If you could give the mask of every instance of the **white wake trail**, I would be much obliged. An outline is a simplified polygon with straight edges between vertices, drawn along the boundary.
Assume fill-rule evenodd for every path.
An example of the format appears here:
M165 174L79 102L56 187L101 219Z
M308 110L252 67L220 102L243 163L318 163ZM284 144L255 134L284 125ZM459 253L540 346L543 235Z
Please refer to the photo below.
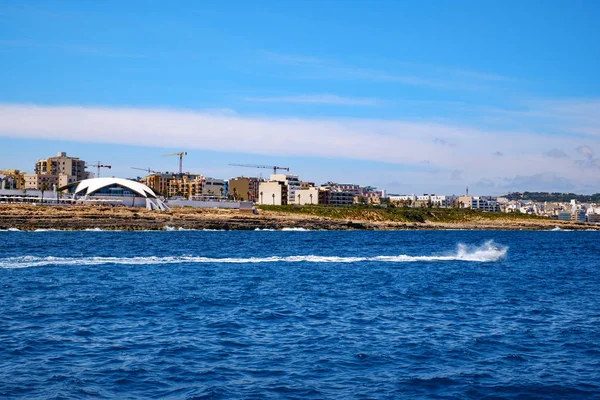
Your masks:
M415 262L462 261L473 262L496 262L506 255L508 248L500 247L490 241L479 247L470 247L460 243L454 253L445 255L429 255L415 256L405 255L389 256L351 257L308 255L235 258L218 258L194 256L107 257L79 257L27 256L0 258L0 268L21 268L51 266L87 266L113 264L124 265L153 265L190 263L191 264L214 263L296 263L300 262L319 263L345 263L368 262L387 262L392 263Z

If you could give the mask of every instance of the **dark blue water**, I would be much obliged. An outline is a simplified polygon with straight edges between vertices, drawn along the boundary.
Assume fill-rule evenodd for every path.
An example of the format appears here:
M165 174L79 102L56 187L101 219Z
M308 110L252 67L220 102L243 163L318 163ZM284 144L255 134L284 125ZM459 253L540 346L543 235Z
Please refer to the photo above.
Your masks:
M0 397L19 398L293 398L600 398L600 235L596 232L477 232L472 231L400 232L0 232Z

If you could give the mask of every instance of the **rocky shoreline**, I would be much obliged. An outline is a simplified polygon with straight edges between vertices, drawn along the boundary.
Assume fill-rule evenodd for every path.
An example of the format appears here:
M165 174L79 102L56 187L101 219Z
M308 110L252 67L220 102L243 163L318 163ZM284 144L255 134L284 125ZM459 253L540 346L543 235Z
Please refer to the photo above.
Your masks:
M147 230L193 229L198 230L270 230L293 229L320 230L433 230L456 229L495 230L550 230L556 227L573 230L600 230L599 225L541 219L505 220L481 219L476 221L453 223L444 223L427 221L423 223L413 222L347 220L265 211L261 210L258 215L237 210L193 209L175 209L170 212L155 212L137 208L83 207L70 207L15 205L0 205L0 230L17 229L23 231L48 230L124 230L128 231Z

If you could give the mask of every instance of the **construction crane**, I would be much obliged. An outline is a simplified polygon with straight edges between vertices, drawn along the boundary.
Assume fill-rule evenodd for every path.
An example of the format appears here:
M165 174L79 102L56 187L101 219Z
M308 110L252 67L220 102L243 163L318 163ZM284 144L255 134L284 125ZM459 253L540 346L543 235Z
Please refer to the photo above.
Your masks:
M284 170L289 172L290 171L289 167L269 166L265 165L245 164L228 164L231 166L245 167L252 168L273 169L274 174L277 174L277 170Z
M145 168L129 167L136 170L148 171L146 172L150 175L152 173L160 173L160 172L152 170L149 168Z
M179 174L181 175L183 171L182 164L183 156L187 155L187 152L176 152L178 153L166 154L162 156L179 156Z
M111 169L112 167L109 165L105 165L103 164L99 161L98 160L96 164L85 165L87 166L85 167L96 167L97 169L97 176L99 179L100 175L100 169L103 168Z

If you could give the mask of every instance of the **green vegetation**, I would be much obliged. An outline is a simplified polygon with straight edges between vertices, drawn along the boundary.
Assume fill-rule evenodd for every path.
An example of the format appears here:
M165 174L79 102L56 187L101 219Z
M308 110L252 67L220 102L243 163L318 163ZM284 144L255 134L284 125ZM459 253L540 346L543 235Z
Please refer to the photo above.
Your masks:
M280 206L263 205L258 206L261 210L295 214L300 214L337 219L379 221L406 222L441 222L456 223L480 220L503 220L546 219L541 217L517 213L496 213L453 208L420 208L398 207L381 207L369 205L336 206L322 205L306 205L302 206L294 205Z
M573 199L577 200L579 202L600 202L600 193L589 195L580 195L572 193L564 193L556 192L552 193L546 192L524 192L522 193L516 192L503 196L511 200L529 200L539 202L568 202Z

